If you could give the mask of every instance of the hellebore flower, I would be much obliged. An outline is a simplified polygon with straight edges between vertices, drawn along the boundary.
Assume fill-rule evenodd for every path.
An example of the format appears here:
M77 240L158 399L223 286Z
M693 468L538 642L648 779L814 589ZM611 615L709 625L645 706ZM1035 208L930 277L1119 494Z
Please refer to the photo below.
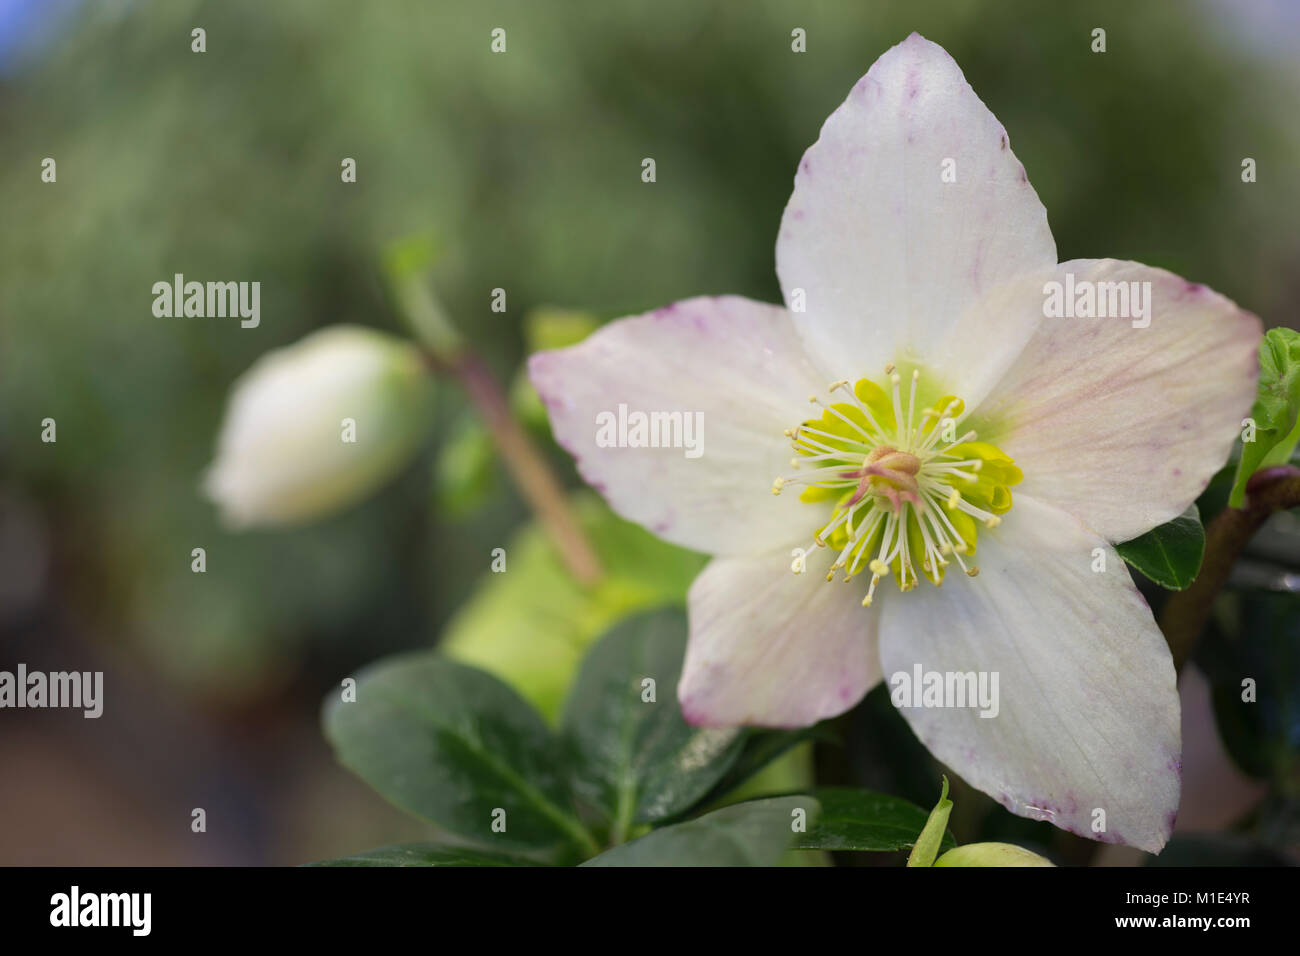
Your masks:
M1169 836L1180 793L1179 707L1172 656L1114 547L1182 513L1225 460L1254 397L1260 323L1221 295L1157 268L1115 260L1058 261L1046 214L1000 126L945 50L915 34L880 57L829 119L801 161L777 239L776 264L786 308L734 297L696 298L608 325L577 346L533 356L530 371L561 443L615 511L677 544L715 555L689 593L690 639L678 696L688 720L703 725L799 726L842 713L888 674L1000 675L1000 704L991 720L959 702L902 708L908 723L936 757L1012 811L1097 839L1159 851ZM690 459L672 447L665 414L651 447L600 448L594 423L617 402L645 412L703 412L704 454Z
M335 326L315 332L295 344L264 354L233 386L219 438L216 458L202 482L206 493L220 508L224 522L236 528L293 524L317 518L360 500L393 476L413 455L428 427L432 384L419 352L412 344L377 331L355 326Z

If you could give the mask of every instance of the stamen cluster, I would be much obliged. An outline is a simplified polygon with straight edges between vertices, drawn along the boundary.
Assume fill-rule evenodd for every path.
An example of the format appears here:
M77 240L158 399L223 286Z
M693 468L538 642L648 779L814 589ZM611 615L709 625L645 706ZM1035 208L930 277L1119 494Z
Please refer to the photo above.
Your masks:
M910 591L919 581L917 568L938 587L952 559L970 576L978 575L978 567L965 559L974 557L978 526L995 527L1012 504L1009 488L1024 477L1013 461L995 446L978 440L975 431L956 434L965 406L957 396L943 395L930 407L918 409L919 369L912 369L907 404L901 399L902 376L891 362L885 369L890 392L865 377L851 387L847 380L830 383L829 393L842 393L848 400L826 404L813 395L809 401L821 408L821 415L785 432L797 456L790 461L796 473L775 479L773 494L793 485L805 485L799 499L811 503L834 501L831 517L815 534L813 544L838 551L827 575L827 582L843 569L845 582L864 569L873 575L862 606L871 606L878 581L892 571L901 591ZM796 560L792 569L801 572L804 562Z

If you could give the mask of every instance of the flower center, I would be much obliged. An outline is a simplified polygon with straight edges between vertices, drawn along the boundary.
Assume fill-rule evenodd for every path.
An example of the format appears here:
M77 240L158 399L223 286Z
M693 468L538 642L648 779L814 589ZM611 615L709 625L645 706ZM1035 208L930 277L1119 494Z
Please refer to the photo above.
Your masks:
M821 415L785 432L797 453L790 463L797 473L775 479L772 490L775 495L791 485L805 485L799 500L812 504L833 503L829 520L815 533L814 544L839 552L826 576L829 582L840 569L846 582L863 569L872 572L863 606L870 606L879 580L891 572L903 593L915 587L922 574L938 587L951 560L973 578L979 568L966 560L975 556L978 526L995 527L1013 503L1009 488L1024 478L1012 459L992 444L978 441L975 431L957 432L965 408L961 398L940 394L927 408L918 407L919 368L911 370L908 402L902 402L900 388L903 378L892 363L885 367L889 391L869 379L831 383L829 393L841 392L849 400L824 404L814 395L809 400L823 409ZM796 573L803 571L802 557L791 566Z

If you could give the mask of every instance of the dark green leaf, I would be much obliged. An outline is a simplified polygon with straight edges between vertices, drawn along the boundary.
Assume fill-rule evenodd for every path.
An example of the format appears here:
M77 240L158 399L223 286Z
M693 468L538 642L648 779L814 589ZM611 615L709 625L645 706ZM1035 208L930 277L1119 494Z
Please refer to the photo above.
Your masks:
M1216 515L1228 506L1228 501L1234 482L1237 465L1237 460L1229 460L1212 478L1196 501L1199 515Z
M1300 769L1300 660L1300 599L1295 594L1243 592L1229 606L1237 608L1239 625L1231 636L1216 626L1210 629L1198 650L1197 661L1211 683L1214 712L1220 736L1230 756L1245 773L1258 778L1288 780Z
M369 667L358 678L355 703L329 698L324 711L324 729L341 762L395 804L466 838L505 847L545 848L568 842L588 854L597 848L573 815L560 744L535 712L507 686L490 675L428 652L389 658ZM504 832L494 832L492 824L505 810Z
M818 824L796 839L794 846L801 849L874 851L896 851L912 848L926 824L929 814L923 809L903 799L856 788L842 787L815 788L812 792L822 809ZM955 839L945 831L939 849L946 849L956 845Z
M1116 550L1125 561L1155 583L1172 590L1182 590L1192 583L1199 571L1205 548L1205 531L1194 503L1179 517L1150 531L1139 537L1115 546Z
M829 779L838 784L853 780L874 791L898 796L917 806L926 806L933 798L934 781L943 769L916 736L907 720L891 700L891 686L883 680L869 692L860 705L842 719L845 747L835 756L844 761L836 768L839 775Z
M661 828L633 841L616 847L586 862L583 866L773 866L796 838L795 823L801 818L809 829L815 826L820 810L816 800L812 796L802 795L762 799L722 808L690 821Z
M799 744L814 741L838 746L842 743L828 721L810 727L787 730L752 730L745 732L742 750L726 774L722 777L701 802L706 806L721 800Z
M664 609L627 619L609 632L586 656L565 710L563 729L573 757L575 790L609 816L616 839L622 839L633 822L655 822L680 813L702 798L733 763L743 744L743 733L734 729L705 729L689 726L682 717L675 693L686 645L687 625L685 613L675 609ZM646 700L652 685L654 701Z
M415 843L384 847L345 857L306 864L313 867L434 867L447 866L464 867L533 866L537 864L530 860L473 848L459 847L433 843Z
M1300 438L1300 333L1288 328L1276 328L1268 331L1261 341L1259 352L1259 377L1257 397L1250 416L1255 426L1254 440L1242 443L1242 452L1230 498L1230 506L1239 508L1243 505L1246 483L1253 474L1262 468L1286 463Z

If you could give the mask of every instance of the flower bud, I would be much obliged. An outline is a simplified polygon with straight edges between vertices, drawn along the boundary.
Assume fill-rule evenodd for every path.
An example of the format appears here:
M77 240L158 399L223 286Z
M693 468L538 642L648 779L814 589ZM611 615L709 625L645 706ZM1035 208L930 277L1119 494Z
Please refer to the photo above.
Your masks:
M940 856L934 863L934 867L1053 867L1053 863L1040 855L1015 845L997 842L988 842L959 846L949 850Z
M941 777L941 792L939 800L929 816L910 853L907 862L908 867L929 867L933 865L947 831L947 822L954 803L948 799L949 785L946 775Z
M235 528L294 524L322 517L359 501L395 475L410 460L428 429L432 404L432 382L417 348L404 340L359 326L335 326L315 332L298 342L263 355L234 383L219 438L216 459L204 478L203 490L220 508L224 522Z

